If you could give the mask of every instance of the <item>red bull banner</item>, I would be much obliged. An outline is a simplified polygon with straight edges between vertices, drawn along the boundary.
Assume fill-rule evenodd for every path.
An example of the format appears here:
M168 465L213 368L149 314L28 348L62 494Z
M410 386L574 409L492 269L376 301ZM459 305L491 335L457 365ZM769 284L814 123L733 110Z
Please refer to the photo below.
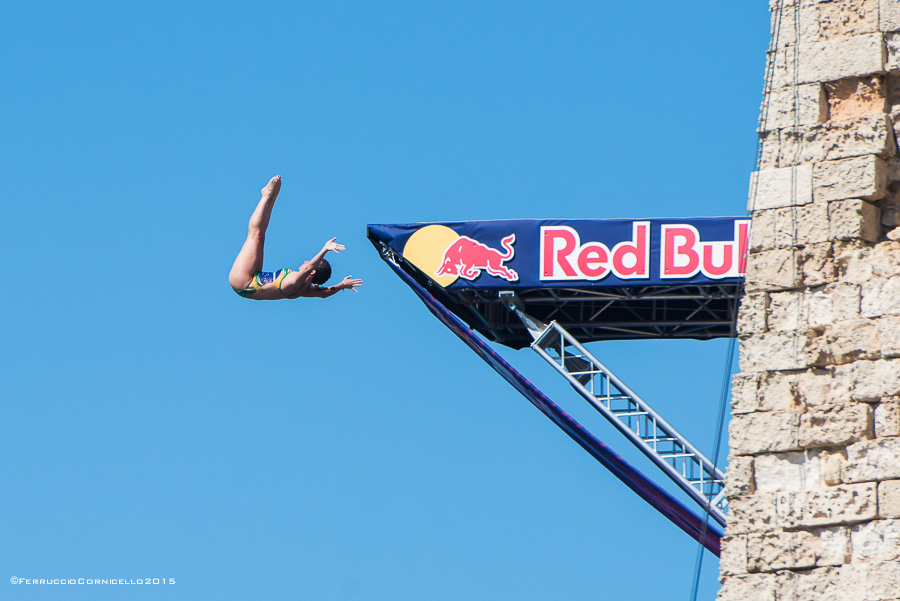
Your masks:
M369 238L386 244L443 288L497 288L501 289L586 286L607 287L717 283L734 283L742 280L746 271L750 219L741 217L626 220L535 220L529 219L384 225L368 225Z

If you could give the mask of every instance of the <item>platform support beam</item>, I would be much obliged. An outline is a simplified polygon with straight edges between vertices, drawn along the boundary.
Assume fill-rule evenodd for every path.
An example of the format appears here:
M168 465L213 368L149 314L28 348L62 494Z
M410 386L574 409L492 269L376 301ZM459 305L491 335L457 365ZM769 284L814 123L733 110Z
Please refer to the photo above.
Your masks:
M724 526L726 522L725 509L727 503L724 494L724 473L698 450L607 368L566 330L555 321L547 326L529 317L516 305L513 294L505 303L520 317L535 339L531 347L569 382L571 386L692 498L717 522Z

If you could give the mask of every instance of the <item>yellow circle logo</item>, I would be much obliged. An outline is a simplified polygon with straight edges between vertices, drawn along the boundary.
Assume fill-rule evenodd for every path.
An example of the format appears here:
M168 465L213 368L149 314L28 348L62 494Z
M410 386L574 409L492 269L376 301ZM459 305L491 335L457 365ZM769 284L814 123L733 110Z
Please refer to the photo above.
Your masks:
M457 279L459 275L435 275L440 268L446 249L459 238L459 234L447 226L432 224L424 227L413 233L407 241L402 252L403 257L408 260L433 280L443 287L450 285Z

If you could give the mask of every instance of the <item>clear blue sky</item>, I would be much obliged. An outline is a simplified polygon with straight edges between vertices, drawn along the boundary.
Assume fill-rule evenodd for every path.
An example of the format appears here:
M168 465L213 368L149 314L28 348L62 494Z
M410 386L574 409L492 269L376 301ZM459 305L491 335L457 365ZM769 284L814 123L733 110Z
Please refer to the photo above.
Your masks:
M697 545L614 479L443 328L378 258L365 237L365 224L503 218L614 218L744 214L768 37L766 2L649 2L17 2L5 7L0 18L3 234L0 239L7 284L0 301L4 329L0 449L6 472L0 515L0 599L215 599L406 600L689 599ZM593 345L594 352L696 444L711 454L727 342L612 343ZM348 249L334 261L337 274L364 277L362 290L330 299L260 303L241 299L228 288L227 274L262 186L276 172L285 177L266 247L266 267L296 266L335 235ZM659 481L663 479L526 349L504 354L612 447ZM11 585L12 578L175 578L175 586ZM717 562L707 554L699 598L714 598Z

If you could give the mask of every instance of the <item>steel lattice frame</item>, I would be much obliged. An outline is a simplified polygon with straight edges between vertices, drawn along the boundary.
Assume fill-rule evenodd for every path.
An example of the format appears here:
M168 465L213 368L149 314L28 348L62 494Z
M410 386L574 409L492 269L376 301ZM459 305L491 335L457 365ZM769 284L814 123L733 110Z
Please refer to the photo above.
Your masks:
M570 382L574 389L603 415L641 450L683 490L709 513L721 525L725 525L724 473L692 445L660 416L644 401L612 373L565 329L556 322L551 322L530 346Z
M604 340L679 338L690 339L707 339L734 336L736 299L740 294L740 285L637 286L605 289L577 288L547 288L515 291L526 313L546 323L555 319L584 342ZM496 290L462 289L449 295L456 304L470 314L469 323L495 341L514 348L530 345L531 338L525 328L506 308Z

